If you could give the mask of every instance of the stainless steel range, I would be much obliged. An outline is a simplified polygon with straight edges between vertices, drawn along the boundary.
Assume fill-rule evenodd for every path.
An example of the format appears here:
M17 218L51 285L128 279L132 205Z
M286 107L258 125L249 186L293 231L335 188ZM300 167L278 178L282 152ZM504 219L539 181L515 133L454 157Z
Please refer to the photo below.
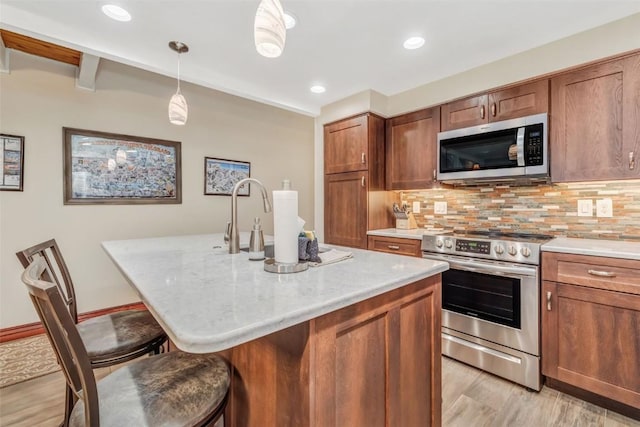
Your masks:
M538 391L541 387L539 313L540 281L540 245L549 240L551 236L478 231L463 234L423 235L422 248L424 258L447 261L451 269L442 274L442 353L448 356Z

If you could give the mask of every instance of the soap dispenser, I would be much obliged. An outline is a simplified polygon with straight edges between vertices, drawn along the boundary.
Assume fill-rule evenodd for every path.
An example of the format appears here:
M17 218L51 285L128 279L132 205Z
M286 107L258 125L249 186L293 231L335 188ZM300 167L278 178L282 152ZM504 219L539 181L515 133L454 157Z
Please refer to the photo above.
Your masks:
M265 258L264 241L263 232L261 227L260 218L256 217L254 220L254 222L250 237L249 252L249 260L262 260Z

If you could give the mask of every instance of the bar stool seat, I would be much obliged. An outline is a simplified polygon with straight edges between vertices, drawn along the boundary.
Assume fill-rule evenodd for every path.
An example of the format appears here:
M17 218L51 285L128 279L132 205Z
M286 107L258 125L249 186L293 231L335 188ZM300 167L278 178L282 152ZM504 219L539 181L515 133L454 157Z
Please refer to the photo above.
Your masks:
M218 356L188 354L176 351L140 360L120 368L100 380L97 384L100 426L195 426L221 412L226 398L229 385L229 370L227 364ZM70 427L85 427L85 407L81 402L76 404L71 414Z
M126 310L88 319L77 324L80 335L87 349L93 367L109 366L117 364L119 360L126 361L148 353L162 344L166 338L164 331L148 311L136 310Z

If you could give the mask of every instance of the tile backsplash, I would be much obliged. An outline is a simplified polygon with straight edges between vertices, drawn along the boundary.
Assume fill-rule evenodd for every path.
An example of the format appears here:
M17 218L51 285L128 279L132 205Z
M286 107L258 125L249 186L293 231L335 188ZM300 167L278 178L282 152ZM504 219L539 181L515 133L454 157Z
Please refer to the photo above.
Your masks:
M438 188L401 192L401 200L410 205L419 200L421 212L415 215L419 227L451 230L482 229L499 229L505 231L511 231L548 234L565 237L640 240L640 180L628 181L591 182L526 186L515 186L503 185L468 187L456 187L442 186ZM613 217L609 218L596 216L596 201L603 199L612 199ZM578 202L581 198L593 200L593 216L578 216ZM447 214L434 214L434 203L443 201L447 202Z

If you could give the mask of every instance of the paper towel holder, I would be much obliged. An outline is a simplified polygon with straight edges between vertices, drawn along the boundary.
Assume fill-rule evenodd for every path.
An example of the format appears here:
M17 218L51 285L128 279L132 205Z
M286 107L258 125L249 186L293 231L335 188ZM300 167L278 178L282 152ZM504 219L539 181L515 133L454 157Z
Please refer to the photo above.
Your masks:
M275 261L275 258L269 258L264 261L264 270L268 272L276 273L281 274L285 274L301 272L307 270L309 266L308 262L290 263L279 263Z

